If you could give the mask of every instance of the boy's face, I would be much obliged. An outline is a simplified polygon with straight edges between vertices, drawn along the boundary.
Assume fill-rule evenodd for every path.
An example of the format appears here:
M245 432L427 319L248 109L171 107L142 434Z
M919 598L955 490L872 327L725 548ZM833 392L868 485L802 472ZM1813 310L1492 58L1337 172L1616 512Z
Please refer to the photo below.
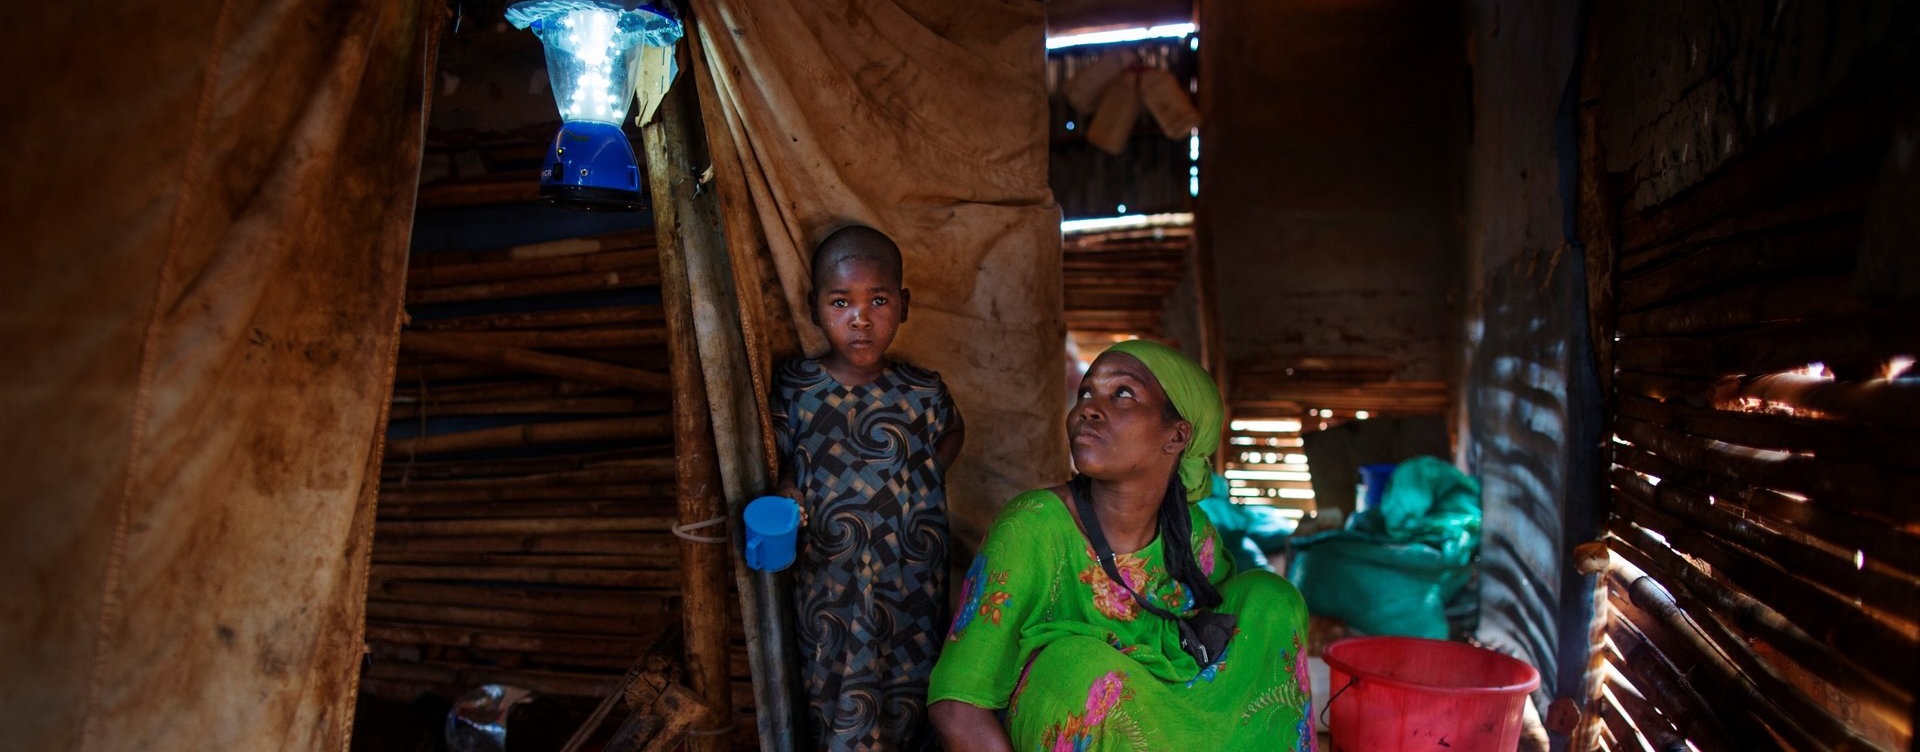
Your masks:
M836 261L828 270L814 296L813 319L825 332L835 357L847 364L862 369L871 369L879 366L899 327L907 319L909 291L901 287L897 274L876 260L854 258Z

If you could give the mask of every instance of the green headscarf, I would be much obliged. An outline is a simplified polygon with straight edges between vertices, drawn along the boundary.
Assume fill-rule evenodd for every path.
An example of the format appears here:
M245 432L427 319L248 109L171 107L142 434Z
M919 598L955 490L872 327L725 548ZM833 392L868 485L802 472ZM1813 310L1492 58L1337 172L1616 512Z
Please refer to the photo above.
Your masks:
M1199 364L1179 351L1159 343L1143 340L1129 340L1112 345L1106 352L1118 352L1130 355L1142 362L1155 377L1181 417L1193 426L1193 435L1180 460L1178 471L1189 502L1196 502L1207 495L1211 474L1210 458L1218 446L1224 409L1218 389L1210 374Z

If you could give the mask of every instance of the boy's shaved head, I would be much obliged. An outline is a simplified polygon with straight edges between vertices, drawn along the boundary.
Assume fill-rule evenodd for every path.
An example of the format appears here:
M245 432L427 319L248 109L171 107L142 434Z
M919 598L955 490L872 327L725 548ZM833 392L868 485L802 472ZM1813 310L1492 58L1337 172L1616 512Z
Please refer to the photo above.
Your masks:
M850 225L836 230L819 242L813 253L811 281L816 295L823 288L826 275L844 261L863 261L877 264L896 286L901 284L903 276L901 254L896 244L884 233L865 225Z

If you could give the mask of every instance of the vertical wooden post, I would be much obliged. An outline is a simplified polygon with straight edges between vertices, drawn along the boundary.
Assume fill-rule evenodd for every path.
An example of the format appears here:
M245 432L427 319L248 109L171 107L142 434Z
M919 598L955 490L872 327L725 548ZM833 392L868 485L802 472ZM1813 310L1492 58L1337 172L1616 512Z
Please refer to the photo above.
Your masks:
M676 416L681 414L678 389L695 381L705 394L700 419L706 422L707 465L717 466L720 497L727 503L704 506L694 515L682 497L684 522L697 522L719 516L736 521L748 498L769 488L757 397L753 389L727 246L722 234L714 191L700 188L699 177L706 163L706 150L690 57L680 57L682 74L659 107L656 121L641 128L663 275L663 299L675 352ZM717 553L733 561L754 688L756 725L764 752L793 750L795 735L792 628L786 575L750 571L738 560L739 532L734 529L730 549ZM690 655L697 640L725 635L727 623L722 597L714 596L706 607L715 612L696 617L690 597L687 626ZM726 683L710 684L702 671L724 670L705 663L694 670L694 690L717 709L732 707ZM689 594L697 576L700 590L716 593L712 572L726 570L710 561L698 576L689 571ZM682 380L682 352L698 359L699 374ZM697 26L690 14L684 19L690 44L697 44ZM716 664L727 665L722 651ZM711 490L714 476L706 475Z
M687 280L682 259L672 240L663 237L661 296L669 330L676 479L677 511L681 526L714 519L728 519L720 494L721 484L704 377L700 364ZM728 523L691 530L694 535L721 540L713 543L683 537L679 543L682 568L682 610L689 685L715 713L713 724L723 727L731 722L732 709L727 639L727 578L730 563L726 546ZM688 736L689 752L712 752L731 747L723 734Z
M726 542L732 519L724 503L705 376L701 363L686 261L685 233L705 230L684 221L691 213L691 193L676 190L675 183L693 179L688 173L673 174L692 162L687 152L693 147L676 111L682 97L669 96L655 122L641 128L651 193L661 271L661 301L668 331L675 452L677 512L682 527L718 518L729 522L688 531L694 536L720 539L714 543L681 536L682 608L689 685L716 714L711 723L722 728L731 722L732 710L727 635L726 581L730 562ZM690 752L713 752L732 747L725 734L689 735L687 747ZM674 87L676 93L690 88L683 84Z

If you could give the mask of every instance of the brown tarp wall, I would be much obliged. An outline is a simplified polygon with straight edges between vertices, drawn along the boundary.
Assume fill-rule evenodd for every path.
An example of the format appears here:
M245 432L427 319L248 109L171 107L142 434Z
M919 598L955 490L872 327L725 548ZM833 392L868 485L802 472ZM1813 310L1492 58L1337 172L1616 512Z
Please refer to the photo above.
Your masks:
M0 290L0 422L6 437L0 456L0 704L6 719L0 747L45 750L344 749L356 686L378 441L390 384L424 112L423 91L442 5L407 2L142 0L110 4L29 3L10 11L0 58L11 84L0 144L6 166L0 216L8 240Z
M808 319L809 259L813 243L844 222L861 222L889 233L902 247L912 299L911 315L893 349L896 356L942 372L969 425L966 449L948 484L959 554L969 552L1002 502L1021 490L1063 479L1067 466L1065 445L1059 213L1047 185L1047 103L1043 77L1045 28L1042 3L1029 0L982 5L930 0L693 0L701 51L713 79L709 141L717 152L716 169L738 286L743 290L743 315L761 397L773 362L799 354L824 352L824 339Z

